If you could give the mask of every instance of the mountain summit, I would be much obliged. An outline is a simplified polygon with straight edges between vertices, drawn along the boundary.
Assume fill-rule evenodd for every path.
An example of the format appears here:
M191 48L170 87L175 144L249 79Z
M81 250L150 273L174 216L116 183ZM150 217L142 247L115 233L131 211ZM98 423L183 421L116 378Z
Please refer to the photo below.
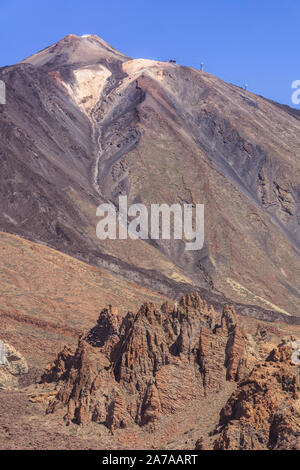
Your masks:
M22 61L22 63L29 63L35 66L43 66L45 65L50 68L61 65L81 65L96 64L103 61L125 61L130 59L129 57L121 53L112 47L96 35L88 35L78 36L73 34L69 34L53 45L33 55Z

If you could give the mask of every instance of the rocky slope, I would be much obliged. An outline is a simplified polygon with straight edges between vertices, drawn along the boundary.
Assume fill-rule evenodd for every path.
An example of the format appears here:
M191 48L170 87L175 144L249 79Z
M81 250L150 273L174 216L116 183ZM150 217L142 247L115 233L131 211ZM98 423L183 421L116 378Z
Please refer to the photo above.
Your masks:
M272 312L299 315L299 116L297 112L249 93L246 97L240 88L225 83L209 74L178 65L140 59L132 60L114 49L96 36L69 36L14 66L1 68L0 77L7 84L7 103L0 114L1 156L0 198L1 204L0 229L43 243L175 299L189 285L191 291L197 290L212 302L211 294L223 296L239 304L254 305L253 315L258 313L262 307L272 319ZM119 194L127 194L129 202L158 203L205 203L205 247L199 252L186 252L181 241L151 243L143 240L99 241L96 237L96 208L101 201L112 201L115 205Z
M257 450L261 449L290 450L300 450L300 368L291 362L292 350L290 343L281 345L272 351L266 361L257 364L246 379L241 381L237 389L230 398L220 414L220 423L221 432L214 444L214 449L220 450L229 449Z
M130 309L136 310L146 297L155 304L160 305L166 298L150 290L116 277L104 271L47 247L36 244L16 236L0 233L0 338L17 348L28 360L30 368L44 368L45 364L53 359L64 344L76 344L78 335L92 327L98 318L100 309L111 303L119 306L121 312L125 314Z

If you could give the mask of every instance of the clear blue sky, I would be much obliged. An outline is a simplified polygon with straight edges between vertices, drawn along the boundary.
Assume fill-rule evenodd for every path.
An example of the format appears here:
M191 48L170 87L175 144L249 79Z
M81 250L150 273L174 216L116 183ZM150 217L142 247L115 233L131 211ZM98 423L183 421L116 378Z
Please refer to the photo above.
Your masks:
M227 81L242 86L246 81L251 91L287 104L291 105L291 82L300 78L299 55L300 0L129 0L0 0L0 35L1 45L0 66L12 64L53 43L70 33L79 34L96 34L118 49L134 58L142 57L163 60L174 58L181 64L198 68L201 61L205 62L205 70Z

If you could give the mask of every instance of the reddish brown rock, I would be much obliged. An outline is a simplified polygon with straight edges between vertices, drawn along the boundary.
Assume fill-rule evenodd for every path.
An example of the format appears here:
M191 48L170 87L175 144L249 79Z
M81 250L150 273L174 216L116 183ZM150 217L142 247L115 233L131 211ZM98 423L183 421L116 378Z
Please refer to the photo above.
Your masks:
M299 445L300 429L299 382L299 371L297 367L290 365L291 349L286 346L280 346L275 350L273 350L267 360L256 365L248 378L240 382L238 388L233 394L221 412L220 419L221 432L214 444L214 449L295 449Z
M225 305L223 311L221 322L221 329L228 332L228 339L226 347L226 356L225 365L227 368L226 378L229 380L239 381L247 371L246 344L247 341L245 333L238 323L236 313L234 307Z
M162 409L161 406L160 396L157 388L155 384L152 384L148 386L143 405L142 414L142 424L154 424L159 417Z
M136 314L128 313L122 320L116 310L110 307L101 312L96 326L84 337L80 339L75 355L65 348L54 363L43 375L43 382L56 381L59 391L54 401L48 406L48 412L53 412L62 405L67 407L65 418L67 422L75 422L83 425L92 421L106 424L112 431L134 422L140 426L149 425L153 426L164 416L171 416L180 412L192 401L215 393L222 390L226 380L238 380L246 339L238 325L236 315L233 308L225 307L222 318L197 295L188 294L180 300L179 307L165 302L159 310L151 303L144 303Z
M69 347L65 346L64 348L58 355L54 362L48 365L42 375L41 380L43 383L47 383L56 382L65 378L66 371L70 368L72 364L74 351Z
M226 372L225 363L226 355L225 355L227 340L227 336L220 334L216 334L212 335L210 329L203 327L201 329L199 341L199 362L205 394L207 395L213 391L221 390L226 379Z
M126 409L126 402L123 395L121 393L117 393L115 398L113 399L108 408L108 411L106 419L106 424L109 429L113 432L116 428L126 428L130 421L131 421Z
M200 437L196 442L195 446L195 450L212 450L208 447L207 443L203 437Z

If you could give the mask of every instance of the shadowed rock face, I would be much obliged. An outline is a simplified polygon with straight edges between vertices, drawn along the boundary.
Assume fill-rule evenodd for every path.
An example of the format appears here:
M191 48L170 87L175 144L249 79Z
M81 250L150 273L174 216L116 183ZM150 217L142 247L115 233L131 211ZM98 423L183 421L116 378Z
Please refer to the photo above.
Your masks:
M223 295L238 304L254 305L255 309L242 308L244 313L274 319L272 311L299 315L299 229L300 169L299 165L300 123L298 113L252 94L245 97L242 90L203 72L172 64L141 59L133 60L117 51L96 36L80 37L70 35L17 65L0 69L0 78L6 82L7 102L0 115L0 202L1 206L0 229L43 243L173 298L184 292L202 290L212 303L223 302ZM182 241L99 241L96 237L96 207L102 202L110 201L116 205L119 194L127 195L130 203L205 203L205 246L201 251L187 252Z
M48 367L41 380L45 383L57 382L59 389L56 399L49 405L48 412L54 412L61 406L67 406L66 421L87 424L91 422L105 423L110 430L127 427L131 424L156 426L164 416L176 415L187 407L192 400L221 392L227 380L235 381L243 377L251 364L246 358L247 338L238 324L234 308L226 306L221 317L196 294L183 296L178 308L166 303L157 311L152 304L144 304L135 316L131 312L122 320L114 308L104 309L101 313L97 325L84 337L79 340L78 346L74 354L66 349L60 353L56 361Z

